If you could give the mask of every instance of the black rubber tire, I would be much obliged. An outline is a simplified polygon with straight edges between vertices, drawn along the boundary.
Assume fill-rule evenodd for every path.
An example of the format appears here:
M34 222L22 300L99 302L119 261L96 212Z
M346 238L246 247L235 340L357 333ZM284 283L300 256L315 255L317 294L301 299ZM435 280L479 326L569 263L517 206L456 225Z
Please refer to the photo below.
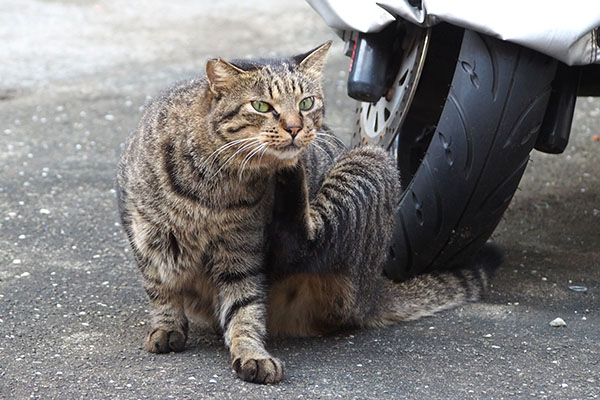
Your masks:
M449 93L438 123L425 154L411 180L402 185L406 188L399 201L395 233L385 271L390 278L400 280L434 269L448 268L464 262L483 246L495 229L514 194L528 161L544 116L556 67L556 61L529 49L471 31L465 30Z

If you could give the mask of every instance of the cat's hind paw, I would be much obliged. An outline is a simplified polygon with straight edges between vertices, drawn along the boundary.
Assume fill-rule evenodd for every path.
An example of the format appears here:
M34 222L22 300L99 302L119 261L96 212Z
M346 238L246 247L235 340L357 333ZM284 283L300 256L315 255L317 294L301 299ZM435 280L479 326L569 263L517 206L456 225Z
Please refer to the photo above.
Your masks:
M168 330L161 328L156 328L148 333L144 345L145 350L154 353L159 353L178 352L183 351L187 337L183 332L175 330Z
M237 375L237 376L246 381L255 383L266 384L272 384L280 382L283 378L284 372L284 367L282 362L276 358L270 357L263 358L251 358L243 360L240 358L236 358L233 363L233 368Z

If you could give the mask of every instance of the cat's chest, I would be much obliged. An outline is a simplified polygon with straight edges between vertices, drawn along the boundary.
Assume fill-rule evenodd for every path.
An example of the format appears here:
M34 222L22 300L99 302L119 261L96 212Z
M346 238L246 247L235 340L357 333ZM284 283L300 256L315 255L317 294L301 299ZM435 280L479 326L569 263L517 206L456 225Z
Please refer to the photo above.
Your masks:
M271 219L273 204L273 195L270 190L262 196L254 198L242 197L224 197L222 201L216 205L212 204L208 206L202 203L187 202L176 207L170 207L170 224L178 239L187 249L194 249L203 252L208 248L215 245L232 236L243 236L250 232L262 232Z

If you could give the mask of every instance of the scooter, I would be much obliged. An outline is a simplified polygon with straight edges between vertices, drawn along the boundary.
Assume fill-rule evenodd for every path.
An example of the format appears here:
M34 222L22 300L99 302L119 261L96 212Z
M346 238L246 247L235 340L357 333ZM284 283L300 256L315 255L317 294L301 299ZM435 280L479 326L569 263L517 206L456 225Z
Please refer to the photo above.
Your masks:
M600 1L584 1L575 8L565 3L542 0L490 2L471 0L362 0L307 0L346 43L345 52L352 60L347 84L348 94L359 102L356 111L356 130L352 138L352 145L370 144L384 147L396 157L404 191L398 201L395 230L385 271L391 279L404 280L416 274L465 262L486 243L500 221L517 188L533 149L552 154L562 153L567 146L577 96L600 96Z

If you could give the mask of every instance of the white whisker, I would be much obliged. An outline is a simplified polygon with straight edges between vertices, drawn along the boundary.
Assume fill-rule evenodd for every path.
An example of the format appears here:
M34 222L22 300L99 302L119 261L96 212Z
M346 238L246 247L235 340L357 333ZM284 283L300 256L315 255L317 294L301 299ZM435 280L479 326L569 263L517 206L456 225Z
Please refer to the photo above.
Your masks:
M269 146L267 145L266 144L260 156L259 161L258 168L260 168L262 160L262 159L265 154L269 149Z
M329 137L335 140L345 149L347 149L346 145L345 144L342 140L337 137L333 135L318 131L315 132L317 136L322 136Z
M332 162L334 161L333 157L326 151L320 146L316 142L312 142L311 145L313 145L318 149L320 150L328 156Z
M218 154L235 145L246 142L257 140L253 137L251 138L238 139L227 143L221 146L207 157L204 161L203 165L205 170L207 170L213 165L217 158Z
M317 137L313 141L322 144L322 147L325 147L326 150L330 150L333 155L334 159L338 154L339 156L339 147L334 149L331 148L332 142L323 138ZM348 148L344 148L345 151Z
M245 143L232 155L228 158L216 172L216 173L211 176L211 178L212 178L218 175L223 169L236 155L245 150L255 145L259 144L257 140L256 138L254 142Z
M248 154L244 159L240 167L239 177L239 181L241 181L244 169L251 158L259 152L265 147L267 147L267 144L263 143L264 144L260 144L257 148L255 148L248 153Z

